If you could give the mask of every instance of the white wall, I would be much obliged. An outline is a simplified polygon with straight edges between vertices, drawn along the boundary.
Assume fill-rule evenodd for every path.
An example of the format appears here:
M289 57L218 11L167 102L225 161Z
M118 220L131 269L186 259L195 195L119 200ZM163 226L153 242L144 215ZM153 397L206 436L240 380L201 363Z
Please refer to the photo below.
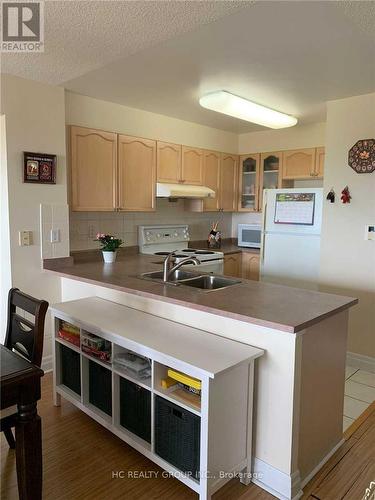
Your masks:
M1 112L5 114L6 120L7 166L9 198L9 214L12 285L38 298L44 298L51 303L61 300L61 286L60 279L41 270L41 253L39 231L39 217L40 203L67 203L66 164L64 89L42 84L7 75L2 75ZM56 185L27 184L22 182L23 162L23 151L40 152L58 154ZM21 248L18 243L18 234L19 230L30 230L33 234L33 245ZM50 354L50 345L51 323L46 321L45 355Z
M238 140L238 150L239 154L255 153L297 149L325 146L325 123L314 123L316 124L303 125L277 130L268 130L244 134L240 134Z
M231 153L237 153L238 143L238 135L233 133L166 116L124 106L117 104L80 95L66 92L66 123L86 127L95 128L147 138L191 146Z
M336 203L332 204L327 203L324 207L321 252L320 282L322 290L358 297L360 304L351 310L350 316L348 350L362 355L375 357L375 242L364 240L365 224L375 224L375 172L370 174L357 174L347 165L348 151L359 139L375 138L375 93L329 102L327 108L327 126L324 189L327 193L332 186L336 193ZM343 205L340 201L340 192L348 184L352 197L351 204Z
M6 124L5 115L1 115L0 118L0 232L1 236L0 243L0 291L1 295L0 308L0 342L3 342L5 335L7 320L7 298L8 292L12 285L11 273L10 256L9 218L8 193L7 155L6 154Z

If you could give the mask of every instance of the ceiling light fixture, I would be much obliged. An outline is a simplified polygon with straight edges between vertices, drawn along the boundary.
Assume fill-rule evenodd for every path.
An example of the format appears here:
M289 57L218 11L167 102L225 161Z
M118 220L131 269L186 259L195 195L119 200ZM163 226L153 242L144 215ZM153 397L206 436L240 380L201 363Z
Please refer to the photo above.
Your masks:
M214 92L201 97L198 101L202 107L240 119L267 127L275 129L290 127L296 125L298 121L297 118L274 110L252 102L232 94L226 91L220 91Z

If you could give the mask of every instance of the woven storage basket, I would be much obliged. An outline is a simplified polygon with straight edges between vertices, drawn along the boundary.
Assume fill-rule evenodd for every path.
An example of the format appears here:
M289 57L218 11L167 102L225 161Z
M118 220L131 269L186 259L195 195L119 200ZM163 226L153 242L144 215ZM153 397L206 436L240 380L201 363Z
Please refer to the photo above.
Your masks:
M67 347L63 345L60 345L60 350L61 358L60 356L61 374L61 382L67 387L77 394L81 396L81 386L80 363L80 354Z
M200 418L196 415L156 395L155 402L155 452L162 458L180 470L198 479L199 474L200 456Z
M97 363L90 360L89 363L89 402L108 415L112 416L112 375L110 370L105 368Z
M130 431L148 442L151 442L151 395L149 391L126 379L120 378L120 424Z

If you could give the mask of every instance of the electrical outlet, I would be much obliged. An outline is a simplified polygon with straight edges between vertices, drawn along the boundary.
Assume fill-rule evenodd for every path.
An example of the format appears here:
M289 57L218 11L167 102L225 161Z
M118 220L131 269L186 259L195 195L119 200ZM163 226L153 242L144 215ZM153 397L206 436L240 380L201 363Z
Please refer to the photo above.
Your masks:
M32 243L32 231L19 231L19 246L30 246Z
M55 243L60 242L60 229L51 229L50 234L50 243Z

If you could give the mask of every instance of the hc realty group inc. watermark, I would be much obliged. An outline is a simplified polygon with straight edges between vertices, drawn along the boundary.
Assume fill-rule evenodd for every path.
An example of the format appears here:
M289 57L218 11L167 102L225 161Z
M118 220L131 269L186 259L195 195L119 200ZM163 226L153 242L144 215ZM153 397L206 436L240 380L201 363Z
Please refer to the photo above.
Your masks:
M1 52L19 53L26 52L44 52L44 1L27 1L1 1Z

